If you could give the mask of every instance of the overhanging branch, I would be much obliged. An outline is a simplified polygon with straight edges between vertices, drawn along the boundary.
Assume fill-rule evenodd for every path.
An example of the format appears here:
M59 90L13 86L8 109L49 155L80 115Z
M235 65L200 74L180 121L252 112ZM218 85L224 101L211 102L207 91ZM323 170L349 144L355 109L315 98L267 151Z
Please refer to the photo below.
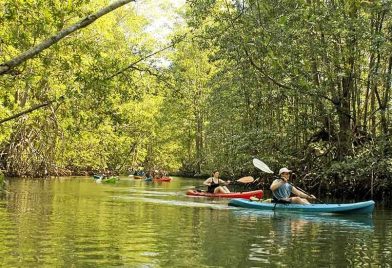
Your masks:
M125 72L130 69L134 69L137 64L162 52L168 49L173 47L179 43L184 40L187 34L185 34L173 42L171 42L171 44L158 50L139 59L125 67L121 69L115 73L105 78L104 80L109 80Z
M116 9L126 4L131 2L135 2L137 0L119 0L102 9L97 12L86 17L77 23L69 27L62 30L55 35L50 37L39 44L35 46L24 52L18 56L7 62L0 64L0 75L8 73L14 68L24 62L31 58L32 58L59 41L68 35L76 31L89 25L99 18Z
M25 114L31 113L32 112L43 107L50 105L55 102L61 101L65 98L63 96L58 99L53 100L49 101L36 105L31 108L14 115L4 119L0 120L0 125L8 121L12 120L21 116Z

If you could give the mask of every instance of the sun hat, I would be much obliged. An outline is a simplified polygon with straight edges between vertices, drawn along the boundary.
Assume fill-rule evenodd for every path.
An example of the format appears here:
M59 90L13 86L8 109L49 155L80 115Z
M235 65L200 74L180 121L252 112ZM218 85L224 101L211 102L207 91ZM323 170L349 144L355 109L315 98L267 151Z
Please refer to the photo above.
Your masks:
M279 171L279 175L281 175L283 173L289 173L293 171L291 170L290 170L285 167L283 169L282 167Z

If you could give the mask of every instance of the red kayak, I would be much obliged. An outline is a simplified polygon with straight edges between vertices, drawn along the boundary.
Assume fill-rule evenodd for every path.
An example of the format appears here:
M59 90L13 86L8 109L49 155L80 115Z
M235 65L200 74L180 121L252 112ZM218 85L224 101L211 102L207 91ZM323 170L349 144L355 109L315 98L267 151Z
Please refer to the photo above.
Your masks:
M156 182L169 182L173 179L170 177L161 177L163 178L157 178L153 180Z
M203 191L203 192L195 190L189 189L186 194L192 196L200 196L209 197L228 198L240 198L249 199L252 197L256 197L260 200L263 196L263 192L262 190L258 190L245 192L241 192L221 193L213 194L215 193L210 193Z

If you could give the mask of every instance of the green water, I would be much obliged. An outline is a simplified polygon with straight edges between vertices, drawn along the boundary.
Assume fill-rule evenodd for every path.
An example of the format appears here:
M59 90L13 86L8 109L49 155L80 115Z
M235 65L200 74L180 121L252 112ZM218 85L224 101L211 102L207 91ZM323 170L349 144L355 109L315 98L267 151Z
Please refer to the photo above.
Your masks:
M199 185L201 181L176 177L172 182L152 183L122 177L118 184L97 184L90 178L65 178L45 180L10 179L7 188L8 193L0 200L0 267L7 267L392 267L392 211L378 207L372 217L356 217L328 216L265 212L228 207L227 200L216 200L186 196L184 191L193 185Z

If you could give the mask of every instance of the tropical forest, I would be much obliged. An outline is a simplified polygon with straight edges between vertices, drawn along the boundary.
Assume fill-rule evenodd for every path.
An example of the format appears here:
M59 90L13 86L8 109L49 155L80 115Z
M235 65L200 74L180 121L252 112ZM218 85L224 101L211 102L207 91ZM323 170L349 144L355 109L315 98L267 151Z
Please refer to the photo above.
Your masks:
M0 0L0 267L392 267L392 0Z
M327 189L333 194L346 191L361 196L389 197L392 183L391 104L392 40L392 15L390 1L281 1L223 0L187 1L169 35L162 39L146 29L149 19L139 14L134 1L78 1L2 0L0 22L0 167L3 175L13 177L36 177L82 175L104 170L122 174L139 167L150 168L161 167L173 174L192 176L209 175L213 169L219 169L225 178L256 173L250 160L254 157L261 158L273 167L289 166L318 189Z

